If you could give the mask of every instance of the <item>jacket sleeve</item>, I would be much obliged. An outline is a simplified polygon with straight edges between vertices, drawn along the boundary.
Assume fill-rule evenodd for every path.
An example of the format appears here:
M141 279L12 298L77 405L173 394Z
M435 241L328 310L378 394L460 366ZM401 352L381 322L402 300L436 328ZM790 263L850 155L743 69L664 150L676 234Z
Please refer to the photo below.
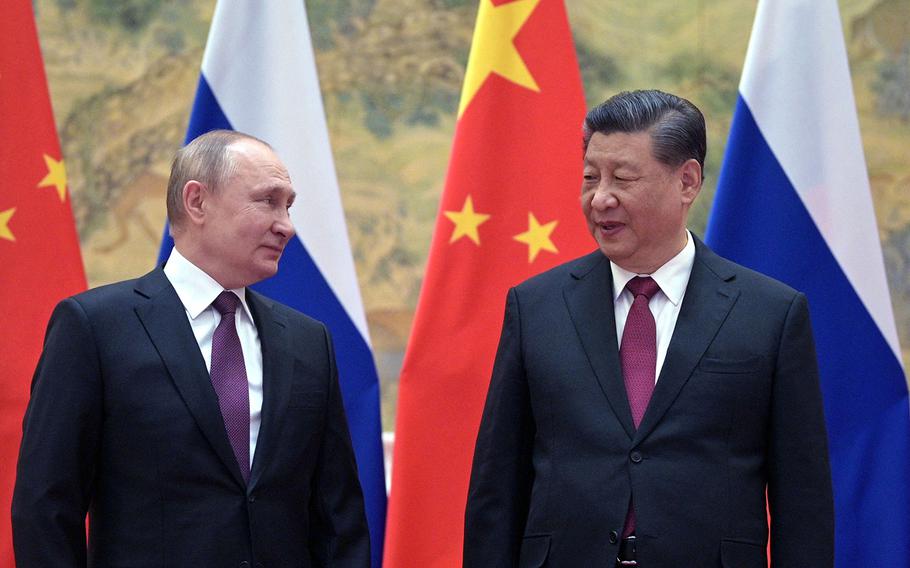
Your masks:
M831 568L834 564L834 513L827 438L817 362L807 302L804 294L797 294L792 302L784 324L775 370L772 400L768 464L768 496L771 520L771 567Z
M507 297L505 318L475 449L466 508L463 564L464 568L492 568L517 566L524 529L527 517L533 476L531 459L535 429L530 403L529 389L523 364L520 313L517 292L512 288Z
M86 567L86 515L90 501L98 453L103 412L100 368L95 343L86 313L75 299L69 298L58 304L51 317L45 339L44 348L33 378L30 400L26 411L12 503L12 525L15 557L18 568L57 566L62 567Z
M325 428L313 479L310 515L309 547L315 567L368 568L370 564L370 537L365 513L363 496L341 395L336 364L330 337L326 330L325 335L330 368Z

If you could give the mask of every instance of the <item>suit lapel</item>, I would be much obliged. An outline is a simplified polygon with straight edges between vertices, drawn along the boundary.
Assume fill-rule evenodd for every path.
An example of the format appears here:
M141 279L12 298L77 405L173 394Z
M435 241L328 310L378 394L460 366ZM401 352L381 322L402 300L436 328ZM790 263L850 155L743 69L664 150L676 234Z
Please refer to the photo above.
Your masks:
M672 338L652 397L635 437L635 442L642 440L651 432L669 408L691 375L702 356L714 338L738 297L739 291L731 282L734 273L696 237L696 254L692 271Z
M564 298L579 338L598 382L612 409L630 438L635 434L631 411L622 377L612 298L612 275L608 261L599 250L579 260L578 266L572 271L572 280L564 290Z
M276 449L282 420L286 412L289 399L293 372L293 360L286 331L287 321L274 311L272 302L264 297L248 289L247 298L258 331L262 353L263 371L263 403L261 415L261 423L251 470L250 487L255 487L264 469L270 461L269 457Z
M227 435L219 405L203 358L189 323L182 303L162 270L159 268L137 281L136 292L149 300L137 306L136 312L190 412L216 453L240 485L245 485Z

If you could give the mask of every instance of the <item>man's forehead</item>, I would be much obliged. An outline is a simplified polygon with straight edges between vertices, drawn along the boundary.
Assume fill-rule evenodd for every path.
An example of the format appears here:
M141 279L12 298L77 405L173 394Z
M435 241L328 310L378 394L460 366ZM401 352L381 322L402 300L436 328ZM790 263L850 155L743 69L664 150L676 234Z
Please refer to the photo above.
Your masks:
M277 160L260 160L262 161L253 160L252 164L256 167L263 173L268 176L278 178L285 180L289 183L290 179L289 174L285 166L281 162Z
M289 174L286 167L277 155L270 147L251 139L242 139L228 146L233 164L242 168L247 167L269 175L278 177L289 181Z
M234 160L247 160L280 161L274 151L268 146L254 139L241 138L229 144L226 148Z
M652 156L652 138L648 130L628 133L624 132L614 132L607 134L596 131L590 138L585 154L585 162L591 161L591 158L606 159L616 162L627 162L638 161L644 156Z

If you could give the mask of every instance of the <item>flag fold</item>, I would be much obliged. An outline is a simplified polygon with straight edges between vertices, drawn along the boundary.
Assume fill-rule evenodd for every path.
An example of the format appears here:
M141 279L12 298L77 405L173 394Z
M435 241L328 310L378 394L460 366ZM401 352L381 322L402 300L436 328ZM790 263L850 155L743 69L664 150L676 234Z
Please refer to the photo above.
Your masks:
M14 566L9 515L23 417L29 394L31 379L41 351L45 327L56 302L85 289L86 283L68 189L65 165L55 126L31 2L27 0L11 0L4 4L0 27L0 189L0 369L0 510L5 512L0 523L0 565Z
M592 250L578 200L582 166L582 122L586 110L574 46L562 0L517 0L510 3L481 0L465 77L452 151L424 279L400 381L385 560L386 568L461 566L464 514L472 456L502 321L508 288L537 273Z
M386 497L379 406L379 385L338 187L304 2L297 0L278 0L261 3L221 1L216 5L186 138L187 142L208 131L220 128L237 130L268 141L287 167L298 198L289 212L297 234L286 246L277 275L252 287L257 291L324 322L332 333L343 398L365 500L371 539L372 566L381 566ZM174 242L165 235L159 261L164 262Z
M838 7L834 0L759 1L706 240L718 253L785 282L807 294L816 339L828 432L836 515L836 566L910 567L910 406L866 169Z

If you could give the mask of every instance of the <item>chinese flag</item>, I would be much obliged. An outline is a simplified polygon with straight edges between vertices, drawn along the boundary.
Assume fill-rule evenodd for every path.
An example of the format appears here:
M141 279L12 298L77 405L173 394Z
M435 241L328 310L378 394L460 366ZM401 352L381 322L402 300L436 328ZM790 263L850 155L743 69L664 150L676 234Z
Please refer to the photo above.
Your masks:
M44 331L54 305L64 297L85 289L86 283L67 189L66 172L55 127L30 0L5 0L0 21L0 177L0 370L0 528L0 566L14 566L10 525L10 506L23 416L29 394L30 380L41 351Z
M537 273L591 251L595 244L586 229L579 201L582 171L582 124L585 112L583 92L574 47L562 0L481 0L462 94L449 168L415 319L401 374L384 566L388 568L461 567L464 514L473 451L500 332L507 291L512 286Z

